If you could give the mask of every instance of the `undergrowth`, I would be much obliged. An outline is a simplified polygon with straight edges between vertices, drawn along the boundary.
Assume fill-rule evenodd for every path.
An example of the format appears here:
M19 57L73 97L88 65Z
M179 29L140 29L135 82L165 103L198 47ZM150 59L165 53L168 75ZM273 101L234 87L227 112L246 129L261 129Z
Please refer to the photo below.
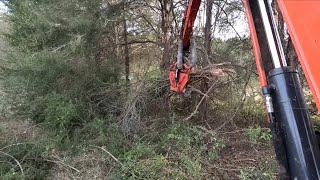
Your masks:
M274 173L274 167L276 167L276 164L272 164L275 163L271 161L261 160L261 161L258 166L258 167L250 169L244 169L240 171L240 173L239 178L242 180L251 180L255 179L272 180L277 179L277 174Z
M47 138L28 144L29 137L23 138L8 139L0 144L0 179L60 179L59 174L66 174L66 178L81 179L86 175L88 179L169 179L203 179L214 176L210 164L219 160L222 151L228 148L224 139L208 127L208 121L204 126L204 121L190 122L182 121L193 111L198 104L182 101L182 108L174 108L170 102L174 96L169 91L168 83L157 68L152 73L146 72L143 77L137 77L129 83L124 79L121 49L118 36L121 19L122 8L108 12L101 10L101 0L68 0L48 1L26 0L0 0L7 3L10 13L6 20L10 27L10 32L1 37L9 43L13 50L0 59L0 83L4 96L0 98L3 116L18 126L21 119L30 121L45 132ZM240 108L243 93L239 91L232 92L228 89L239 90L235 81L229 81L235 77L228 76L227 83L220 82L212 95L216 98L208 99L208 111L215 115L207 119L213 124L222 121L231 122L244 119L248 122L260 122L263 114L259 108ZM269 135L257 129L246 132L253 144L262 139L268 141ZM245 178L256 178L254 172L242 170L241 175ZM11 133L0 129L1 134ZM122 3L113 6L122 7ZM55 174L52 170L61 172ZM102 178L98 177L99 172Z
M217 158L219 153L224 147L223 140L212 132L200 127L196 127L176 122L176 123L168 126L166 131L162 132L157 136L149 134L150 137L142 141L135 142L133 146L121 155L119 159L123 162L119 173L122 179L203 179L204 175L208 174L203 162L208 160Z
M52 165L52 163L48 161L48 153L47 148L32 144L22 144L20 145L16 145L8 147L2 147L0 152L1 158L0 175L1 179L32 179L38 180L45 179Z
M110 124L106 121L96 119L81 129L74 133L76 138L68 144L67 156L72 157L80 156L89 152L94 148L105 150L105 155L102 162L102 166L113 167L108 177L115 179L203 179L204 175L208 175L207 169L203 163L210 159L217 159L221 150L225 147L224 141L212 132L201 127L189 125L177 122L169 125L166 129L158 134L147 132L143 133L149 137L143 137L137 136L132 140L125 139L123 135L119 133L114 124ZM1 162L3 165L0 169L2 179L46 179L51 168L56 165L68 164L57 157L57 146L49 142L37 142L41 144L29 143L20 143L8 145L2 144L1 149ZM76 168L79 166L78 162L74 164L68 165L67 169L73 166ZM46 141L55 139L52 135ZM76 177L80 172L75 172ZM82 169L78 171L84 171L87 169ZM73 176L70 171L68 175Z

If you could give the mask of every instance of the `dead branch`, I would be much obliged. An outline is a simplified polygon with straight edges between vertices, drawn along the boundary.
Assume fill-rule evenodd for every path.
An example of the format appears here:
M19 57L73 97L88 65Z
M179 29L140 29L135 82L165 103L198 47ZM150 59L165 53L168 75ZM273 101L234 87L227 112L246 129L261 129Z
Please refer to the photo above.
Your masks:
M104 148L102 147L91 145L89 146L97 148L105 152L111 157L113 158L111 159L113 159L122 166L124 166L117 158Z
M17 144L12 144L1 148L0 150L2 150L6 149L10 147L22 145L26 145L30 144L33 145L37 145L34 143L15 143Z
M215 77L221 77L226 75L230 73L234 73L236 72L232 69L223 67L225 65L230 65L230 63L221 63L219 64L211 64L203 68L198 70L193 70L195 71L191 72L191 78L204 77L210 78Z
M0 151L0 153L13 159L19 167L21 172L22 176L24 176L24 172L22 166L18 160L14 157L13 156L2 151Z
M189 117L185 118L185 121L187 121L191 119L192 117L198 113L198 110L201 104L205 99L211 91L213 88L217 83L217 80L215 83L211 85L211 86L206 93L201 99L196 107L196 109L194 111Z

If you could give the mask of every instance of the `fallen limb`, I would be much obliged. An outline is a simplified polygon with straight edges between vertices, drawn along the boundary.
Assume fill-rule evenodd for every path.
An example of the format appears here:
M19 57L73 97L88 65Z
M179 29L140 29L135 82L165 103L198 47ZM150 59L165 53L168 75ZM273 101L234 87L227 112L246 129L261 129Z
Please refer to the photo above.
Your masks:
M185 121L187 121L191 119L192 117L198 113L198 110L201 104L205 99L207 96L208 98L208 95L216 84L218 83L216 81L215 83L211 85L211 86L206 93L207 94L204 94L196 107L196 109L194 111L189 117L185 118Z
M10 147L22 145L29 145L27 144L37 145L34 143L15 143L17 144L12 144L1 148L0 150L2 150L6 149Z
M97 148L105 152L111 157L113 158L111 159L113 159L122 166L124 166L117 158L108 151L102 147L91 145L89 146Z
M0 153L13 159L19 167L21 172L22 176L24 176L24 172L22 167L19 161L14 157L13 156L2 151L0 151Z

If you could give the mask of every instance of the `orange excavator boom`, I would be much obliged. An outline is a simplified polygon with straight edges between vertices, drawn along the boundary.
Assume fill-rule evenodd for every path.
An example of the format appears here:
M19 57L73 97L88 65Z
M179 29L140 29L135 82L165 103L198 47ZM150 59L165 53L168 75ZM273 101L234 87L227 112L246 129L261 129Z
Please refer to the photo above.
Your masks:
M283 16L287 26L294 45L296 51L298 55L299 59L311 90L319 111L320 111L320 32L319 34L320 26L320 0L278 0L278 3Z
M185 13L182 27L181 28L180 37L182 41L183 46L183 50L188 51L190 46L190 39L192 35L194 25L201 2L201 0L190 0L186 10Z

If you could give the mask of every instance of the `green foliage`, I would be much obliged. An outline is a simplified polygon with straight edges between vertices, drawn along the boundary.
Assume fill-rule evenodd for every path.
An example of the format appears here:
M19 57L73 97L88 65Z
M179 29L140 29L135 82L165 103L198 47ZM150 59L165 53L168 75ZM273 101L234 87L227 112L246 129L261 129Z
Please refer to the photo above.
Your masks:
M33 115L32 119L39 123L42 122L50 129L54 130L58 133L68 135L77 125L81 124L81 119L83 115L77 113L82 113L79 107L78 102L73 102L69 99L61 95L55 94L51 94L53 95L48 95L44 97L37 97L32 103L34 106L31 107L31 114Z
M202 167L200 160L196 159L192 158L194 157L187 156L182 154L181 156L180 163L182 168L182 172L179 172L177 177L183 178L181 177L188 178L186 177L193 179L201 179L202 177L202 172L206 172L205 171Z
M183 152L190 153L193 155L198 156L205 154L205 152L217 151L217 152L224 148L225 146L222 140L222 139L216 137L215 133L202 127L198 126L190 126L192 127L182 124L177 124L177 125L170 128L168 130L162 138L164 143L163 147L166 148L173 148L174 150L178 150ZM196 150L193 153L192 149Z
M188 126L180 123L176 123L160 134L160 139L156 137L151 137L150 142L148 143L137 142L122 155L122 165L120 174L122 179L201 179L206 172L202 163L206 161L212 157L217 158L220 150L225 147L224 142L213 133L201 127ZM207 147L206 141L210 139L212 140L213 146L211 147ZM216 154L213 156L210 154Z
M75 43L80 40L83 40L82 45L83 46L82 50L86 50L95 38L94 32L99 32L99 11L101 0L83 1L84 0L68 1L61 0L53 1L19 0L7 0L5 2L8 6L12 15L10 17L12 32L8 36L11 43L14 46L25 52L36 52L48 49L60 47L70 44Z
M155 151L156 148L150 145L142 144L138 144L134 146L134 147L124 154L124 158L126 162L122 168L121 170L122 172L122 178L125 179L159 179L163 178L164 174L162 174L163 171L169 162L168 161L165 157L161 155L157 155Z
M19 145L9 146L1 151L0 156L0 160L1 164L0 169L0 175L1 179L15 180L16 179L33 179L38 180L45 179L47 176L51 167L51 163L45 160L49 158L48 157L47 149L38 145L32 144L17 144ZM17 163L13 158L15 158L21 165L21 170Z
M76 129L81 128L87 123L100 116L110 116L112 112L101 112L108 104L104 103L102 108L101 98L111 98L102 92L116 87L120 82L121 71L119 69L119 63L115 63L116 56L115 52L105 53L109 56L102 57L98 56L100 43L98 40L113 33L113 24L103 18L113 18L117 16L116 12L109 15L101 14L101 0L86 1L82 0L71 1L67 0L50 1L22 0L4 0L10 11L8 19L11 28L6 37L15 50L6 59L2 60L0 76L4 79L3 84L8 95L5 101L9 103L13 110L22 116L30 118L37 123L42 123L63 141L67 139L72 139ZM100 58L113 59L102 64L98 62ZM117 101L119 94L113 96L112 101ZM99 107L94 103L99 99Z
M259 166L257 168L241 170L240 173L239 178L242 180L272 180L276 179L275 173L274 172L275 170L274 165L270 165L268 161L261 161L259 164Z
M262 122L266 120L266 116L263 106L261 107L262 106L257 106L256 102L251 103L256 105L252 107L248 107L248 106L243 108L241 112L241 115L244 117L242 118L249 119L253 119L257 122Z
M264 130L260 128L262 127L257 127L259 128L248 129L247 128L246 133L250 141L254 144L258 144L260 140L266 141L270 141L272 137L271 132L271 130L270 129Z

